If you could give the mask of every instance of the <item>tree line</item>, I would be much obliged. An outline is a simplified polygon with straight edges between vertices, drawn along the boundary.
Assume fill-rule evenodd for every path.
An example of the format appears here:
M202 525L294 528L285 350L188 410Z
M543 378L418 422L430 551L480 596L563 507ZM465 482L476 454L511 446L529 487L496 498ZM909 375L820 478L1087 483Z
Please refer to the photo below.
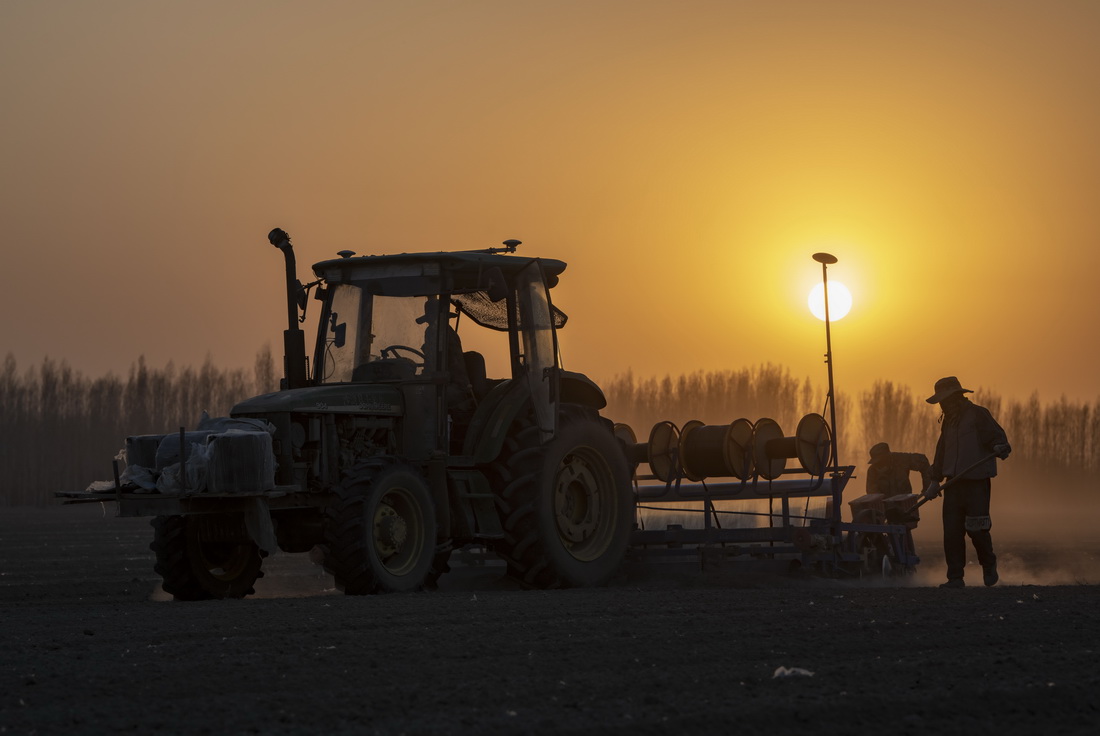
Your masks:
M250 396L275 390L279 384L270 347L259 350L252 370L217 368L209 357L200 367L176 367L172 362L163 368L153 368L140 356L124 378L113 374L90 379L64 362L48 359L21 372L13 355L7 355L0 370L0 505L38 505L52 502L54 491L84 489L91 481L111 478L111 461L124 445L126 436L167 432L179 427L193 428L204 410L214 416L225 415L234 404Z
M1024 400L1007 400L994 392L979 389L970 399L987 408L1006 431L1013 450L1011 462L1039 474L1065 474L1086 477L1100 472L1100 398L1092 403L1068 400L1065 396L1050 402L1042 402L1036 392ZM880 381L860 396L860 413L864 442L887 441L896 449L927 452L931 458L939 432L940 411L927 404L923 395L915 396L909 388L898 386L888 381Z
M603 386L609 405L603 413L613 420L630 425L640 442L646 441L653 424L662 421L670 421L681 427L689 420L697 420L709 425L727 424L741 417L753 422L765 417L775 420L789 437L793 434L801 417L811 412L828 416L825 389L817 387L808 379L797 379L784 367L769 363L737 370L698 372L673 377L637 379L631 372L617 376ZM847 396L838 392L836 403L837 422L842 428L840 435L840 456L845 457L845 448L852 446L854 440L842 429L847 426L852 404Z
M54 491L83 489L92 480L110 478L111 462L129 435L166 432L182 426L193 429L203 409L213 416L224 415L239 400L277 389L278 379L270 347L259 350L252 370L217 368L209 358L200 366L151 368L141 356L123 378L113 374L91 379L62 362L49 359L21 371L10 353L0 369L0 505L34 505L52 502ZM773 363L739 369L641 379L628 372L603 384L609 405L603 413L615 421L629 424L644 443L654 423L668 419L680 426L690 420L723 425L742 417L754 422L763 417L775 419L790 437L803 414L818 413L828 416L825 389ZM1013 450L1012 467L1034 474L1084 479L1100 471L1100 398L1093 405L1065 399L1043 403L1035 393L1025 400L1005 400L994 392L978 391L973 400L989 409L1007 431ZM909 388L880 380L854 398L839 391L836 400L840 462L865 466L869 446L877 442L888 442L893 450L932 454L939 431L939 412Z

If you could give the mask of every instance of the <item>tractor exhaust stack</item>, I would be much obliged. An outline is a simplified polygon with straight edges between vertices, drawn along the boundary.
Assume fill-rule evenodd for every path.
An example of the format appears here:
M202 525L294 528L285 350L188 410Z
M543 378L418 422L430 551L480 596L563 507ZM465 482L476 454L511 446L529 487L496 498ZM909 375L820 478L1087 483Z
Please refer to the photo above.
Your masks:
M288 319L288 327L284 332L284 370L283 389L293 389L305 387L308 383L304 333L299 326L298 311L302 306L304 294L301 282L297 279L295 258L288 233L276 227L268 235L269 242L281 251L285 257Z

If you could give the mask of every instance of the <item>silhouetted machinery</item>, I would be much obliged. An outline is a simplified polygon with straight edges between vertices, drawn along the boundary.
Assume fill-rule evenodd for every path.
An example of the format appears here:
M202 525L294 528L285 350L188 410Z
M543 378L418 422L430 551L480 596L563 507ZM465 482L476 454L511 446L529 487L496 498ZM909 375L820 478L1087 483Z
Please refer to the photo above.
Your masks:
M116 500L121 516L153 516L155 561L165 591L182 600L242 597L252 592L265 556L278 551L315 553L348 595L429 588L447 571L452 549L481 544L506 561L508 573L531 588L601 585L614 576L631 544L644 551L658 548L696 554L748 555L813 564L825 571L873 572L890 563L902 570L917 564L904 525L843 523L839 515L841 495L855 468L838 465L831 430L820 414L805 415L789 438L774 421L739 419L725 426L656 424L645 443L637 443L631 431L599 415L607 403L601 389L585 375L563 370L556 339L567 318L549 299L565 262L513 255L520 241L480 251L358 256L347 250L312 267L318 279L304 286L298 279L290 237L276 228L268 237L286 258L287 328L284 332L285 374L280 391L241 401L226 418L204 419L194 430L127 438L127 467L103 488L65 495L72 501ZM645 529L638 512L643 506L701 501L702 528ZM768 527L736 528L719 518L737 512L716 508L716 501L764 498L780 501L781 511L767 514ZM490 377L482 353L463 349L457 328L501 337L508 370ZM312 359L308 361L302 328L310 292L321 305ZM824 496L832 503L821 517L792 513L791 499ZM644 462L651 474L630 476Z
M791 568L806 568L829 574L873 576L910 573L920 561L914 550L911 531L916 525L914 516L899 523L886 523L885 515L872 515L867 496L851 502L853 521L844 522L841 513L843 492L856 467L837 465L831 429L820 414L803 415L792 436L785 436L779 424L770 418L738 419L727 425L708 425L694 420L679 428L668 420L654 425L646 442L637 442L635 433L627 425L616 425L616 431L635 470L635 493L639 509L657 512L655 518L672 511L700 515L703 522L690 526L669 523L664 529L647 528L642 515L631 542L639 552L660 555L698 555L704 563L724 558L779 561ZM811 511L810 499L824 499ZM768 511L760 510L760 500L768 500ZM643 465L648 465L649 474L638 472Z
M346 251L313 267L317 280L305 285L298 281L289 235L276 228L268 238L285 256L288 329L284 332L285 368L282 390L241 401L226 418L205 419L192 431L129 438L126 469L103 492L67 495L116 500L122 516L153 516L155 562L166 592L185 600L246 596L261 573L262 558L276 551L315 553L347 595L429 588L448 570L451 550L470 544L486 545L506 562L509 575L535 588L600 585L616 572L629 545L635 509L628 465L610 421L598 415L607 402L601 389L585 375L562 369L556 336L567 318L549 299L565 262L514 255L519 240L486 250L365 256ZM489 376L483 353L463 349L458 326L464 335L497 342L507 368ZM302 321L311 289L321 305L312 362L307 361Z

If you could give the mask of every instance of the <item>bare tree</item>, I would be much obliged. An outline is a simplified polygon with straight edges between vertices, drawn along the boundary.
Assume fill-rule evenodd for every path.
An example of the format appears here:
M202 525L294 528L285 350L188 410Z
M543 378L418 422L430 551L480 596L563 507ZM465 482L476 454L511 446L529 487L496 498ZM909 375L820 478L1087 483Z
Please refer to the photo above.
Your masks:
M274 381L270 348L264 347L256 358L256 371L218 369L209 357L198 372L189 366L178 369L171 362L164 369L153 369L140 355L124 381L112 374L91 381L67 365L48 358L20 374L15 358L9 353L0 368L0 505L48 504L55 491L83 488L90 480L109 478L112 459L130 435L173 431L181 426L193 426L203 408L216 415L227 413L234 404L249 396L268 391Z
M265 342L257 354L254 366L254 384L258 393L269 393L278 390L278 380L276 373L275 364L270 344Z
M890 381L875 381L870 390L862 393L860 397L860 418L863 430L864 449L878 442L888 442L896 451L921 452L931 455L936 441L936 414L926 403L915 396L909 387L899 386Z

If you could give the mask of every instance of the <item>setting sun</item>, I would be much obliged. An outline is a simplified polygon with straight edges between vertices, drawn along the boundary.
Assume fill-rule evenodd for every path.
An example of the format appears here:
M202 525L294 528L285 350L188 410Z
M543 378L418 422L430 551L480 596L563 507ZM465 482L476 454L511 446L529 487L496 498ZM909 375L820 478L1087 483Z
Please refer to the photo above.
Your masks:
M829 313L830 320L838 320L842 318L850 311L852 304L852 297L850 291L843 283L829 280ZM825 320L824 284L817 284L811 291L808 298L808 306L814 316L821 320Z

